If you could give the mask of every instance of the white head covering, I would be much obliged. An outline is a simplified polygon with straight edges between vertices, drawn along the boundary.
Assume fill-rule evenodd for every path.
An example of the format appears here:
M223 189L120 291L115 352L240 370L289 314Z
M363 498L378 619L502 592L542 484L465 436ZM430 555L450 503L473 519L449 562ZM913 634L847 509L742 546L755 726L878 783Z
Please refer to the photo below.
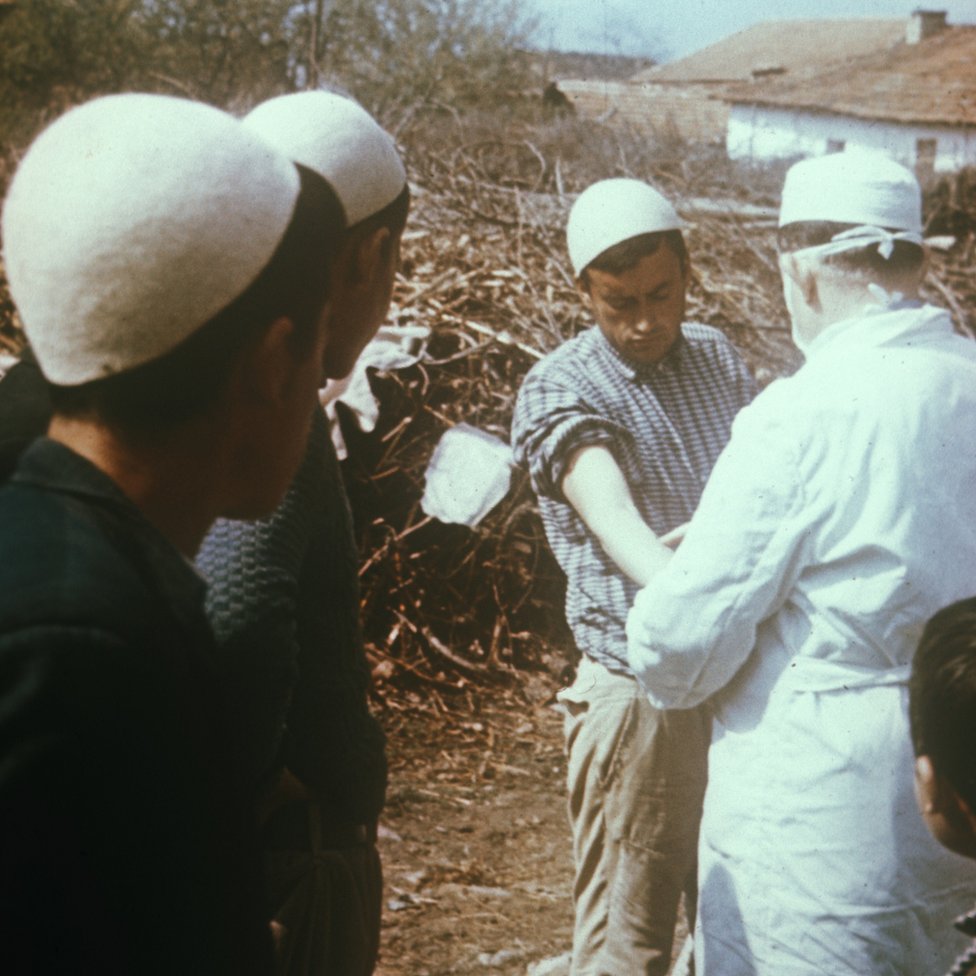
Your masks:
M795 252L821 260L831 255L874 247L886 261L892 256L896 242L901 241L923 246L921 207L921 191L917 180L910 171L882 154L853 150L803 161L794 165L787 173L781 201L780 226L805 221L828 221L854 225L834 235L827 242L803 248ZM901 292L889 292L875 281L866 286L879 304L891 306L903 298Z
M577 277L592 261L609 248L639 235L681 229L682 224L673 206L657 191L642 181L626 178L615 178L600 181L590 186L578 197L571 210L567 226L567 244L574 273Z
M796 222L827 221L886 228L917 233L921 233L921 193L918 182L911 172L889 158L878 153L850 150L798 162L788 170L783 190L779 220L780 227Z
M363 108L351 99L331 92L311 91L280 96L260 104L245 117L244 124L293 160L317 172L329 182L342 202L347 222L351 226L378 212L395 200L406 186L406 172L392 139Z
M153 95L131 94L102 97L68 112L37 137L16 172L3 209L4 258L11 291L43 373L57 385L74 385L123 372L166 354L247 289L269 261L290 221L300 186L295 166L223 111L186 100Z

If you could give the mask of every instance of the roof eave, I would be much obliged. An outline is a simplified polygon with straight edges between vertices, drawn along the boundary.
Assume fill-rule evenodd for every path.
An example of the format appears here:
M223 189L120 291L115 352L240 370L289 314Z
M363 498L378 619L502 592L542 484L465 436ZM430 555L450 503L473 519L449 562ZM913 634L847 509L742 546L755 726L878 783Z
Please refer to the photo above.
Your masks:
M854 110L833 108L827 106L777 101L760 98L730 98L723 99L732 105L748 105L781 109L823 116L827 115L847 117L865 121L888 122L906 125L937 125L955 128L976 128L976 119L952 119L941 117L926 117L897 115L892 112L859 112Z

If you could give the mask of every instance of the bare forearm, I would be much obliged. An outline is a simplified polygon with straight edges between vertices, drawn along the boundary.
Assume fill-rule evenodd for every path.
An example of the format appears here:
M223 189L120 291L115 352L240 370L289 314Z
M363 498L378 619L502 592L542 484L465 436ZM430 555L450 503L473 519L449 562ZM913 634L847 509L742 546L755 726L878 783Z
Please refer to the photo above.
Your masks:
M563 482L563 491L585 524L620 571L642 587L669 562L672 553L655 535L638 511L625 479L610 451L604 446L583 447L573 458Z
M589 526L597 537L605 552L621 571L640 586L646 586L651 579L666 566L673 554L653 533L636 511L617 510L608 513L602 518L594 519L594 524Z

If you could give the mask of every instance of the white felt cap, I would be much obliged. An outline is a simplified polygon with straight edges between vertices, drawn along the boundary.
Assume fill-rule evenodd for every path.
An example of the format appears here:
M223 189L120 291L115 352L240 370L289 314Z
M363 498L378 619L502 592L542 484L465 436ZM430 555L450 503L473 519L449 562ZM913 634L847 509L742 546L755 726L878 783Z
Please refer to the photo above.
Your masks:
M567 244L574 273L577 277L597 257L611 247L631 238L645 234L682 229L682 223L673 206L656 190L642 181L626 178L616 178L600 181L590 186L578 197L571 210L567 226Z
M351 99L331 92L310 91L280 96L260 104L245 117L244 124L295 161L315 171L328 181L336 192L344 208L347 224L351 226L378 212L395 200L406 186L406 171L392 139L364 109Z
M271 258L290 221L300 186L294 165L224 112L195 102L156 95L126 94L97 99L66 113L35 140L17 170L4 205L2 225L5 263L11 292L44 375L55 384L71 386L122 372L166 354L248 288Z
M880 153L850 150L798 162L788 170L783 189L779 221L780 226L798 222L827 221L880 227L903 231L920 232L922 228L921 211L921 192L917 179L909 170Z

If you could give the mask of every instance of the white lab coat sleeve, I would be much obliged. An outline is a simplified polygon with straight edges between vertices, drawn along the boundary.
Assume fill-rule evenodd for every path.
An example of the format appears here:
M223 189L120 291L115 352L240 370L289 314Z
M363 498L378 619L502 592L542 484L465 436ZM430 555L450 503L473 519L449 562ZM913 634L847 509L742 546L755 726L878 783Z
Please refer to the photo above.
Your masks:
M805 449L791 432L787 399L771 388L737 416L729 443L716 463L685 538L668 566L638 593L627 621L629 663L654 705L660 708L693 708L727 684L754 650L758 625L785 602L804 565L807 524L805 475L798 463Z

